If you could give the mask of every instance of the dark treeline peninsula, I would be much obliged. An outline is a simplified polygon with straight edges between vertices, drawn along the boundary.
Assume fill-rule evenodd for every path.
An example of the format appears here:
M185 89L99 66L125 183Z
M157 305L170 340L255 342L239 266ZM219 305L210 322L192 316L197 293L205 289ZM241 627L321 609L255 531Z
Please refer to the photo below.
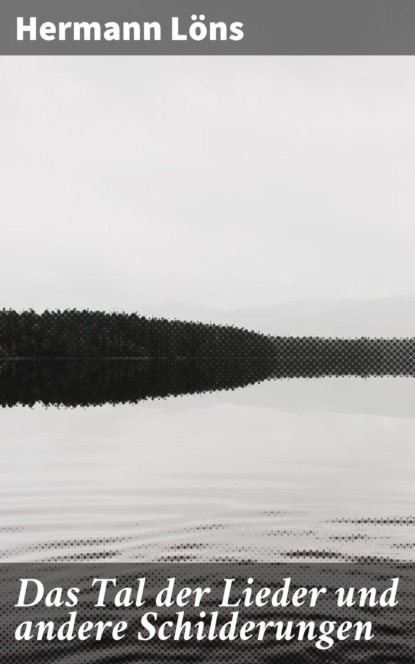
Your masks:
M291 337L273 337L234 327L159 319L150 319L136 315L71 310L41 313L4 310L0 312L0 404L7 407L19 404L32 405L38 402L71 406L140 401L144 399L233 389L269 379L338 376L414 375L415 340L411 339L335 339Z

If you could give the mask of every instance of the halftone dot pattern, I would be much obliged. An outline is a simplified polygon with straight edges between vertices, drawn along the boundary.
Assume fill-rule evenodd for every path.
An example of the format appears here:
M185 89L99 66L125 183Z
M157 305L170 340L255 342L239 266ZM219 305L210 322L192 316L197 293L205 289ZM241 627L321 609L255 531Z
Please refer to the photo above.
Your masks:
M2 550L2 560L28 557L48 561L48 565L1 565L0 642L0 663L59 662L63 664L88 664L96 662L192 662L249 664L262 663L365 662L369 664L408 664L414 661L415 612L414 565L395 562L397 557L412 557L411 543L390 542L397 555L353 554L345 547L360 541L368 542L367 525L408 529L415 524L412 516L404 517L337 519L332 524L353 526L353 533L333 532L320 547L315 532L304 533L311 541L296 543L293 531L282 528L261 533L255 547L244 544L241 530L237 546L226 541L229 524L220 523L188 526L189 541L178 541L173 528L164 547L155 547L132 536L111 538L51 539L29 544L21 550ZM262 381L280 379L308 379L329 376L415 376L415 339L334 339L291 337L273 337L234 327L146 318L135 315L83 311L25 312L4 311L0 313L0 405L5 406L44 404L67 407L130 403L148 399L234 389ZM120 643L104 637L101 642L15 641L14 636L17 617L14 608L19 577L42 578L47 586L82 586L91 575L122 576L123 584L134 587L137 577L146 576L150 587L160 588L173 573L181 583L192 585L210 584L218 590L225 573L243 584L250 575L264 586L274 587L280 578L302 576L304 585L326 584L330 588L368 585L368 579L382 586L395 576L402 578L399 606L389 612L366 607L352 609L354 620L373 620L376 637L368 642L344 641L324 652L308 641L276 641L270 634L263 642L173 641L138 642L134 630ZM334 607L323 606L320 610L302 611L249 610L243 620L313 620L317 626L326 619L348 619ZM26 619L65 621L68 609L46 609L41 605L27 610ZM111 608L93 611L82 603L79 608L79 619L122 620L122 611ZM157 561L154 565L114 564L129 551L129 559ZM256 562L271 557L294 562L280 566ZM218 554L217 537L223 533L225 538ZM214 600L205 607L208 613L216 608ZM284 532L291 545L282 545ZM193 622L201 619L199 614L193 615ZM206 557L212 562L197 562ZM281 516L270 511L269 517Z
M319 521L313 523L313 528L303 526L305 514L295 511L274 509L245 511L241 523L237 520L217 521L174 526L167 523L163 528L149 531L145 536L142 522L130 523L127 535L92 537L69 537L37 537L33 525L27 530L21 526L13 532L12 539L13 545L8 547L5 538L0 554L0 560L11 562L88 562L101 561L181 562L204 563L224 561L247 562L276 562L293 561L316 562L324 560L330 562L357 562L361 560L407 562L413 561L414 539L414 521L412 516L396 516L391 513L384 517L338 517L338 510L333 510L331 519L324 510ZM296 527L292 520L299 520L302 527ZM255 527L259 522L261 527Z
M93 662L190 662L215 664L225 662L239 662L243 664L283 662L289 664L335 661L340 663L355 662L409 664L413 662L415 630L415 577L413 565L381 564L251 564L134 564L18 565L0 566L2 589L0 611L1 627L1 646L0 662L58 662L68 664L81 664ZM69 619L69 608L46 608L41 604L31 608L19 609L14 608L18 594L20 578L37 578L43 581L46 593L55 586L80 587L79 603L76 607L75 626L85 621L127 621L128 625L125 638L118 642L105 635L101 641L36 641L15 641L14 634L17 626L24 621L54 621L53 630ZM157 625L169 619L174 624L167 629L174 629L179 607L157 607L153 599L166 586L169 578L175 578L175 595L180 588L211 588L198 607L186 606L184 619L191 623L184 630L180 639L138 641L138 630L146 637L147 633L140 621L144 613L158 611ZM211 628L213 637L232 617L233 607L221 608L212 629L212 614L217 610L223 596L224 579L234 579L229 603L234 603L248 589L271 588L271 594L283 587L286 578L290 579L285 608L266 605L262 607L241 605L235 624L237 638L224 641L206 638ZM398 576L398 605L393 607L367 606L337 607L335 591L339 588L376 588L378 595L386 590ZM256 631L261 622L282 623L283 629L292 629L293 639L276 638L277 631L275 623L267 627L263 640L253 639L245 641L238 636L241 625L252 620ZM125 586L137 591L138 579L145 577L144 606L118 607L114 605L115 593ZM373 638L369 640L337 639L336 626L348 620L353 624L371 622ZM308 601L300 607L292 603L293 592L299 588L326 588L313 608ZM105 596L105 608L93 608L99 592L91 586L93 578L117 578L117 588L110 586ZM182 638L185 630L194 635L197 622L202 621L205 640ZM329 649L319 649L316 645L324 628L333 641ZM295 636L303 623L312 624L309 638L298 640Z
M71 310L41 313L3 310L0 315L0 402L3 406L44 404L62 406L90 406L108 403L134 403L141 400L234 389L267 380L289 378L313 378L333 376L413 376L415 372L415 339L385 339L363 338L355 339L299 337L274 337L234 327L161 319L150 319L136 315Z

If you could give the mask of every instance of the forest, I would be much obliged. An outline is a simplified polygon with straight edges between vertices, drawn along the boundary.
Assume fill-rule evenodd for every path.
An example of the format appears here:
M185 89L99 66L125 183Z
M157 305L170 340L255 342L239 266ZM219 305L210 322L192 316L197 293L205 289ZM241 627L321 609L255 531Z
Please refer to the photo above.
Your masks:
M19 404L33 405L37 402L69 406L140 401L144 399L234 389L266 380L288 378L315 378L327 376L353 376L414 375L415 339L330 339L319 337L274 337L235 327L145 317L133 314L70 310L46 312L2 310L0 314L0 404L7 407Z

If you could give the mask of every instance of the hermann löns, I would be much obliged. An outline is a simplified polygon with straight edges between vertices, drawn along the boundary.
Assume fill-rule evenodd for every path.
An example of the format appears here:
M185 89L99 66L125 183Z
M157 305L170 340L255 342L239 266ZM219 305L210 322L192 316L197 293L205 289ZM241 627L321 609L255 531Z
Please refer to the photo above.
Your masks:
M166 31L159 22L141 22L133 21L126 22L110 21L105 23L98 21L63 21L55 22L49 21L39 22L36 17L17 17L17 28L16 37L17 41L34 41L38 40L51 41L161 41ZM221 21L207 21L204 14L192 14L189 22L177 17L172 17L167 37L173 41L185 41L189 40L198 41L240 41L244 38L243 23L236 21L229 23Z

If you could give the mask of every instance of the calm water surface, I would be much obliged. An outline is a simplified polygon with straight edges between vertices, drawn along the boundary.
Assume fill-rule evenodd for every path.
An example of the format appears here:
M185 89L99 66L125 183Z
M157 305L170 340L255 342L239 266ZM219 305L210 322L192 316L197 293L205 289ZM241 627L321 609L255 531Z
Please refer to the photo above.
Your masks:
M140 561L182 560L197 561L230 560L345 560L362 555L412 560L415 537L414 485L415 453L415 411L412 379L393 381L332 380L322 381L268 383L232 393L190 397L126 406L89 409L20 408L1 411L0 527L1 537L0 555L3 561L83 560Z

